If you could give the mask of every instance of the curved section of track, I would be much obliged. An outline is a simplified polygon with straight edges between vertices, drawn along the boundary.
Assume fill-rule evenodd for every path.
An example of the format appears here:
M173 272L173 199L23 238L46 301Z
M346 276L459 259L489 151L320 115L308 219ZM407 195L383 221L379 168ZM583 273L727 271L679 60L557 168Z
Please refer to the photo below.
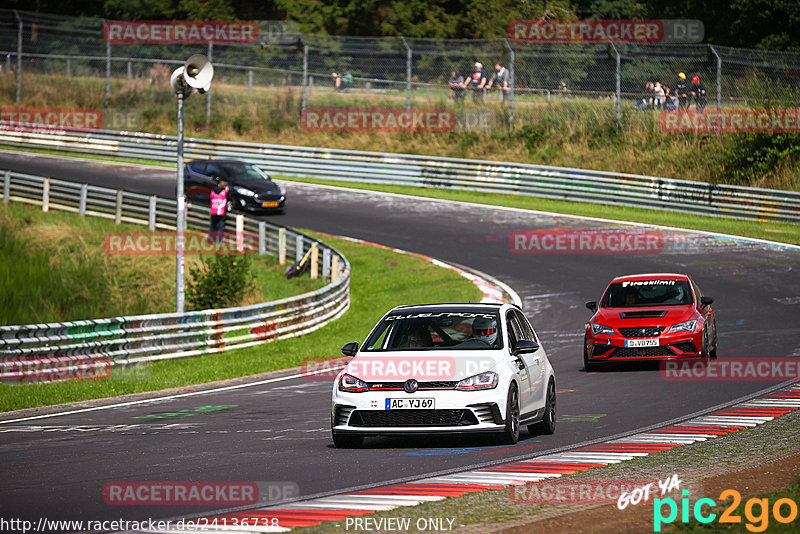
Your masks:
M520 294L557 372L561 421L555 436L525 437L517 447L496 447L485 441L448 438L375 438L362 451L333 449L328 426L330 383L290 377L251 386L0 425L0 448L4 459L0 472L6 481L2 500L3 516L34 518L43 516L78 519L165 517L203 512L195 507L114 507L104 504L102 489L107 482L121 480L239 480L296 482L303 497L478 465L601 438L675 419L754 393L775 383L763 382L695 382L665 381L653 365L629 365L604 373L584 373L581 356L582 328L589 314L582 303L597 298L610 278L621 273L661 271L690 272L716 303L721 358L800 356L800 252L791 249L688 232L664 231L663 249L646 254L521 254L509 249L509 235L514 231L619 230L634 226L554 215L292 183L288 183L288 212L278 220L289 225L359 238L469 266L505 281ZM133 166L111 166L48 157L0 154L0 167L117 187L166 194L173 190L174 173ZM168 419L148 418L152 414L190 411L205 406L228 406L191 417ZM392 276L389 269L370 276Z

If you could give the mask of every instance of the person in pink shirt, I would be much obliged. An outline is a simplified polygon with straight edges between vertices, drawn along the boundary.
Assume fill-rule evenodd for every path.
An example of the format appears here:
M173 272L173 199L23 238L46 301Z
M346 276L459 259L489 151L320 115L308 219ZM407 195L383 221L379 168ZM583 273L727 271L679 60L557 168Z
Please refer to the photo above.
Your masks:
M221 180L210 194L210 221L209 240L221 242L225 228L225 219L227 208L227 199L228 187L225 181Z

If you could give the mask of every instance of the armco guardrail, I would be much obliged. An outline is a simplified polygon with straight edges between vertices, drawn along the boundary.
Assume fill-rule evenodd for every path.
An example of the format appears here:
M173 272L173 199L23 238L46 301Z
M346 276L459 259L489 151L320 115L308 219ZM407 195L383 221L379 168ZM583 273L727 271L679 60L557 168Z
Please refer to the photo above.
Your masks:
M186 158L232 157L250 161L272 175L302 176L339 180L526 195L546 198L669 210L706 215L761 220L800 222L800 193L608 172L525 164L411 155L208 140L190 138L185 141ZM168 162L175 161L176 137L162 135L106 131L86 132L5 130L0 130L0 145L28 148L35 147L70 153L85 153Z
M259 253L278 254L288 243L297 259L314 246L323 261L318 262L317 273L324 277L330 276L331 282L319 290L280 300L240 307L181 313L169 313L55 323L0 327L0 376L5 380L13 379L21 371L28 380L38 373L46 377L78 368L98 367L196 355L244 347L313 331L344 313L349 307L350 265L344 256L324 243L285 227L244 217L243 231L258 235ZM127 222L146 224L151 228L175 229L176 200L0 170L3 181L3 202L18 201L42 205L49 209L65 210ZM208 207L189 205L187 211L187 229L207 230Z

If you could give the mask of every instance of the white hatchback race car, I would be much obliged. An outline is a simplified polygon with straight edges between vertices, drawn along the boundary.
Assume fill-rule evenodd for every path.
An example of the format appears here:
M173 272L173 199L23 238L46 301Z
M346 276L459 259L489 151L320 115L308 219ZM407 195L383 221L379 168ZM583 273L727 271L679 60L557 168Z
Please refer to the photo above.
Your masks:
M333 389L331 423L334 445L341 448L360 447L365 436L409 434L472 433L495 432L504 443L513 444L518 441L520 425L526 425L531 434L553 434L556 420L556 394L554 371L529 321L518 306L506 304L434 304L397 307L388 312L374 328L361 348L354 342L344 346L341 351L347 356L355 356L336 377Z

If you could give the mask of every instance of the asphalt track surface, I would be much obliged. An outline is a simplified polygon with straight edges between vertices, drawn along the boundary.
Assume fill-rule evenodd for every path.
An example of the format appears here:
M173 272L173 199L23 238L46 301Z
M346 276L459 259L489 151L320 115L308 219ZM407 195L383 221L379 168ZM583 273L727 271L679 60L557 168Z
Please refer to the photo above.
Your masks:
M680 418L758 391L776 382L752 381L666 381L654 365L623 365L606 372L584 373L581 352L583 326L589 315L583 302L597 299L612 276L638 272L686 272L694 276L705 293L716 298L720 359L800 356L800 251L775 246L686 232L661 230L663 248L646 254L513 253L507 237L514 231L601 229L641 231L640 227L561 216L410 198L286 182L288 213L270 219L291 226L364 239L469 266L505 281L517 291L557 373L559 425L554 436L524 436L516 447L497 446L482 438L371 438L361 450L334 449L329 433L330 383L303 378L283 379L244 388L152 401L114 408L0 424L1 481L0 516L30 519L120 519L166 518L208 512L209 508L166 506L108 506L103 499L103 485L115 481L285 481L296 484L301 496L345 490L526 455L531 455ZM160 194L174 192L174 173L126 165L112 166L48 157L0 153L0 168ZM384 272L352 273L355 280L363 276L391 276L391 267ZM159 418L185 409L195 415ZM218 357L235 358L235 351ZM363 335L373 326L365 323Z

